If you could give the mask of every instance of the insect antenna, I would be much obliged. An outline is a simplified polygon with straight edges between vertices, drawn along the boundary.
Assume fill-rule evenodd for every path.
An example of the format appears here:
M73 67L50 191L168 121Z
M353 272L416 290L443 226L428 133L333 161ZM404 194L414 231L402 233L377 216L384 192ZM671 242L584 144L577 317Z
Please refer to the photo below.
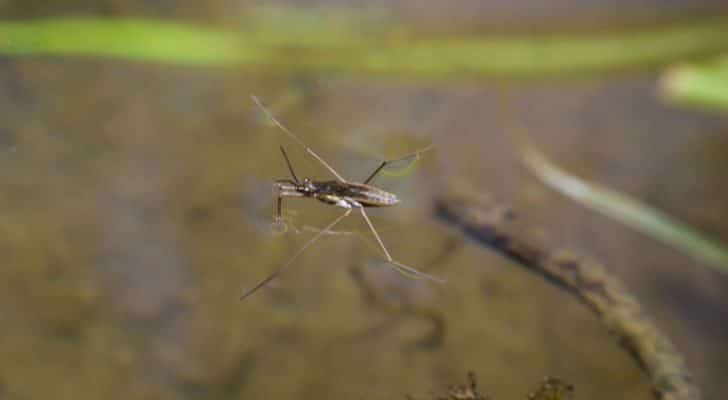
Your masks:
M318 161L341 182L348 182L342 176L321 157L303 142L299 137L294 134L275 118L273 114L268 110L256 96L251 95L251 99L276 126L300 145L313 157Z
M296 184L300 184L300 182L297 177L295 173L291 163L283 147L284 146L280 146L280 150L285 160L290 173L293 179Z

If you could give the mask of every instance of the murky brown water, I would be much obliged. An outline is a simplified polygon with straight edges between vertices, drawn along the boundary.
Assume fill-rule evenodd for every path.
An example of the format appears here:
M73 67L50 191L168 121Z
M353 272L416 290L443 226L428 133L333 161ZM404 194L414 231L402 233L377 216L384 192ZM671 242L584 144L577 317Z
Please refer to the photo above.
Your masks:
M564 200L539 184L517 162L510 141L512 118L502 113L503 92L487 85L409 84L321 77L262 78L231 70L207 70L84 60L0 59L0 224L4 262L0 272L0 398L281 398L401 398L403 392L422 397L462 378L467 370L477 371L482 389L498 399L518 399L545 375L559 376L575 384L580 399L649 399L648 381L589 313L566 295L461 238L428 215L431 196L457 184L483 190L514 206L552 241L600 259L627 282L685 354L709 400L728 390L722 375L728 365L728 353L721 351L728 336L728 280L668 248ZM542 149L570 171L634 195L728 242L728 191L723 189L728 158L728 120L662 106L655 98L654 75L516 89L513 103ZM374 220L396 259L450 280L443 286L408 280L384 268L378 255L363 242L345 235L323 239L273 286L241 304L237 295L289 257L311 233L273 235L269 229L274 204L269 181L287 174L276 146L286 143L299 170L314 176L325 173L276 131L261 125L248 94L263 96L287 123L346 176L364 178L379 162L363 155L392 152L391 138L405 138L414 146L431 141L437 146L413 175L402 178L383 177L376 182L404 199L402 207L373 211ZM339 211L293 199L286 204L297 226L321 226ZM341 229L366 230L354 217Z

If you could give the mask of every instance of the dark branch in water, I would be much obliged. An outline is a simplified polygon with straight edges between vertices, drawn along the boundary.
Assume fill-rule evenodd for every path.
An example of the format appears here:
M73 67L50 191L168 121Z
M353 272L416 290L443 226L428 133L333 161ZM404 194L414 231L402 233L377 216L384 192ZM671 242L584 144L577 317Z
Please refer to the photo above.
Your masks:
M501 254L575 296L597 314L609 331L617 337L619 344L627 350L650 377L655 398L662 400L699 400L701 396L682 358L668 338L659 329L621 282L609 273L597 262L537 244L516 234L511 223L515 215L506 208L490 203L477 202L467 197L453 196L440 197L436 202L435 214L442 220L457 227L469 237Z

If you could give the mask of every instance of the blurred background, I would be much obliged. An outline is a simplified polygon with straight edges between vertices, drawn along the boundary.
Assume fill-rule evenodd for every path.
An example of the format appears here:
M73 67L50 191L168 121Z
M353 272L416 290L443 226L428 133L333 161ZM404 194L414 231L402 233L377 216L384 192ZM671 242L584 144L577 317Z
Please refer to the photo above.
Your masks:
M684 355L707 399L719 399L727 390L728 302L728 188L728 6L721 0L567 1L372 1L0 0L0 250L0 399L345 399L429 398L474 370L483 391L496 399L521 399L547 374L575 384L577 399L648 399L650 381L586 308L558 289L465 238L432 216L432 199L453 189L491 198L517 211L528 231L553 245L600 261L622 279ZM358 216L339 226L342 234L324 237L270 286L241 304L239 295L285 261L340 210L297 198L284 202L288 231L272 230L275 202L270 183L289 174L277 146L286 145L299 176L330 179L324 170L264 118L249 98L254 93L289 127L349 179L362 180L383 160L435 144L416 164L386 169L374 184L399 195L402 205L370 213L391 253L401 262L449 280L443 285L408 279L387 268ZM662 237L639 223L628 224L563 195L523 165L518 139L528 137L531 145L574 176L616 191L677 220Z

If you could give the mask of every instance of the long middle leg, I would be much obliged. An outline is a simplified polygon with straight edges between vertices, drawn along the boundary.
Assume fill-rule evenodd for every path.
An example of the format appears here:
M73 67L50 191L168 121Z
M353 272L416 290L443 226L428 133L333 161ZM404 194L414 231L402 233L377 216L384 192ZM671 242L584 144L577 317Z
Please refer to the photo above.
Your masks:
M256 96L252 95L251 98L254 102L275 125L282 131L288 135L301 146L313 157L318 161L341 182L347 182L342 176L321 157L303 142L299 137L294 134L275 118L271 111L268 110Z
M389 263L393 265L397 271L411 277L426 279L441 283L445 283L445 280L422 272L401 263L393 259L380 237L377 231L372 223L363 207L359 207L360 212L370 229Z

